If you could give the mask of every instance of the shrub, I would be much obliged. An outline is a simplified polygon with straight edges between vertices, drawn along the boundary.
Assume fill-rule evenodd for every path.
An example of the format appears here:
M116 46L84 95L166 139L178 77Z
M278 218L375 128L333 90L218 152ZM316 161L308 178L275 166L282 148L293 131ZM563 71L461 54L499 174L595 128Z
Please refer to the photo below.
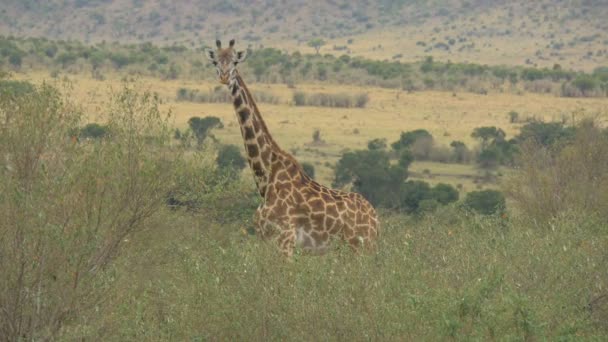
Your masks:
M481 191L476 191L470 192L465 196L464 205L466 208L483 215L489 215L497 213L502 213L506 208L506 202L504 196L501 192L494 190L483 190Z
M25 95L34 93L35 89L34 85L26 81L2 80L0 80L0 95L8 97L20 97Z
M0 213L3 218L0 222L0 267L2 274L0 281L0 336L8 340L54 340L65 324L76 318L83 310L99 305L106 291L111 288L115 278L108 266L125 240L152 222L162 208L165 194L173 186L174 176L179 170L173 166L178 155L167 153L168 129L151 94L140 95L128 89L112 97L106 115L114 137L99 144L78 144L67 138L82 118L82 114L53 88L44 85L33 89L34 96L0 96L0 156Z
M431 197L441 204L445 205L454 202L458 201L459 197L459 191L449 184L440 183L433 187L432 191L432 195Z
M315 169L313 164L308 162L302 162L301 165L304 171L310 178L314 179L315 177Z
M608 203L608 168L608 135L604 133L591 121L582 122L575 130L572 139L568 139L557 145L543 144L530 140L522 144L521 151L518 160L518 172L511 175L505 185L505 191L514 201L518 208L532 218L539 220L544 220L552 218L569 211L594 215L599 215L604 219L608 219L608 210L605 204Z
M245 158L241 154L240 148L234 145L222 145L219 149L216 160L218 167L222 170L232 172L230 171L239 172L245 168L247 164Z
M80 137L83 138L97 139L105 137L108 133L109 129L108 130L108 126L95 123L90 123L86 125L80 130Z
M337 94L316 93L312 94L308 94L298 91L293 94L293 104L297 106L319 106L324 107L347 108L364 108L369 100L369 98L367 94L352 95L343 93Z

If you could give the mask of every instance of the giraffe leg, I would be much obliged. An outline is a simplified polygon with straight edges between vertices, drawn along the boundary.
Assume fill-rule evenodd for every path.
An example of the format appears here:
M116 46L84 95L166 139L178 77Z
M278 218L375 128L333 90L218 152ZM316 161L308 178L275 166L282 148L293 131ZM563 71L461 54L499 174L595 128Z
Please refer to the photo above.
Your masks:
M267 216L269 209L262 203L257 209L254 215L254 222L256 234L261 238L265 240L271 237L275 231L274 225L269 221Z
M281 251L283 255L290 259L292 258L294 252L296 239L296 230L291 228L284 230L280 233L278 237L277 242Z

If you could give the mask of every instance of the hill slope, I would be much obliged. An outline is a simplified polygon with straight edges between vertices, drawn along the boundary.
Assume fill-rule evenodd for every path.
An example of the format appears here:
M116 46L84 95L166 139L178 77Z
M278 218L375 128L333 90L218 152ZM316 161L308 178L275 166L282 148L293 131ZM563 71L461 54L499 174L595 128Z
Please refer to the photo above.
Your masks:
M551 66L556 63L568 68L589 70L608 63L608 2L601 0L565 1L561 0L523 1L474 0L428 1L407 0L353 1L331 0L310 2L306 1L264 0L207 1L187 0L175 2L167 0L6 0L0 4L0 34L23 36L43 36L56 39L75 39L89 42L110 41L133 42L150 41L167 44L178 43L197 47L218 37L235 37L253 46L270 45L287 49L313 51L305 42L314 37L323 37L327 42L320 52L340 54L347 53L380 59L415 60L428 54L440 59L456 61L472 61L490 64L529 64L543 66Z

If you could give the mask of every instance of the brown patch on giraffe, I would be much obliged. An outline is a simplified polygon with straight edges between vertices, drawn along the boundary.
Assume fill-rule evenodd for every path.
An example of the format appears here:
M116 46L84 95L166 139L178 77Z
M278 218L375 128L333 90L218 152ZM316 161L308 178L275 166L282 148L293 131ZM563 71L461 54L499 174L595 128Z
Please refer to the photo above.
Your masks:
M243 102L241 96L237 96L239 97L235 97L233 104L234 102L234 105L235 109L239 109L241 106Z
M276 183L275 186L277 193L278 197L282 199L286 199L289 194L291 190L292 185L288 182L283 182L285 183Z
M248 155L250 158L254 158L258 157L259 153L259 149L258 149L257 145L251 144L246 144Z
M285 216L287 213L288 208L285 202L286 201L277 201L277 202L275 205L273 210L274 214L280 217L283 216Z
M295 203L300 203L305 202L305 200L301 193L298 191L294 191L292 194L292 198Z
M327 241L329 238L329 234L326 232L322 232L312 231L310 234L310 235L315 241L320 242L327 242Z
M250 140L255 138L255 134L253 128L250 126L245 126L244 129L245 134L245 138L246 140Z
M334 218L338 218L339 217L339 213L337 209L336 205L332 204L327 204L325 208L327 210L325 210L327 215Z
M257 142L260 147L264 147L266 145L266 141L263 135L261 135L257 138Z
M290 180L290 178L286 171L284 170L279 170L276 175L276 180L281 182L285 182Z
M248 119L250 115L250 111L248 108L244 108L237 112L241 123L245 123ZM255 121L254 122L255 124Z
M312 224L316 227L319 228L323 227L324 223L324 217L323 213L312 213L310 216Z
M267 164L269 163L269 160L272 152L270 148L267 148L263 150L261 154L261 158L264 163Z
M308 201L308 204L311 206L311 210L314 212L320 212L324 210L324 203L321 199L315 198L313 199Z
M256 176L259 177L263 177L265 173L260 162L257 162L257 161L253 163L252 168L253 169Z
M253 126L256 133L259 133L261 129L261 126L258 120L254 116L253 122Z

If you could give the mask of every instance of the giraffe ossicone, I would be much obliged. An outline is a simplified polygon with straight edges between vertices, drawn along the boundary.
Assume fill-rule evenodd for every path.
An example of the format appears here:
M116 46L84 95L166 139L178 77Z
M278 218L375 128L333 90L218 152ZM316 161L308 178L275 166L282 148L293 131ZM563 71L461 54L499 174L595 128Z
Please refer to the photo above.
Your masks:
M216 40L217 50L205 49L205 54L216 68L219 80L223 84L227 85L231 95L244 142L245 152L259 193L263 201L256 211L255 216L256 234L265 239L274 239L285 256L291 257L296 246L308 251L317 252L326 252L331 238L336 237L343 239L356 250L363 248L375 248L379 230L379 222L375 208L361 194L334 190L320 184L309 177L298 162L292 155L281 149L272 137L251 94L237 70L237 65L246 59L247 52L234 50L235 41L231 40L228 48L222 48L221 41Z

